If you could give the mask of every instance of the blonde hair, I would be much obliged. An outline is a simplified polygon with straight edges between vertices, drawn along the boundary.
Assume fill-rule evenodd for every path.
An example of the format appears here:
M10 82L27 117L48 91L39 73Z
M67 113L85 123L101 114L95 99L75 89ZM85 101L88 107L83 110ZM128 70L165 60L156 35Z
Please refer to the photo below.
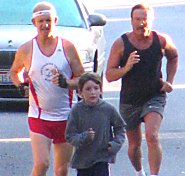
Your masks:
M50 3L45 1L43 1L38 3L34 6L33 10L33 14L32 18L34 18L41 15L47 14L51 14L52 16L56 16L56 10L54 6Z

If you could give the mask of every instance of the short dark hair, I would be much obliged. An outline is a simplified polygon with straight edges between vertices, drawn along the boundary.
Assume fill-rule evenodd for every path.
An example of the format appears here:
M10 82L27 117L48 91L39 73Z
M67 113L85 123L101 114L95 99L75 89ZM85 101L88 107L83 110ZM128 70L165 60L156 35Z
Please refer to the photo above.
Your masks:
M153 13L154 13L153 10L154 9L150 6L146 4L139 4L135 5L133 8L132 6L131 15L131 19L133 16L133 12L138 9L142 9L150 11Z
M78 83L78 87L81 92L83 88L85 83L90 80L94 82L100 86L101 89L102 87L102 79L99 75L99 74L92 72L87 72L81 75Z

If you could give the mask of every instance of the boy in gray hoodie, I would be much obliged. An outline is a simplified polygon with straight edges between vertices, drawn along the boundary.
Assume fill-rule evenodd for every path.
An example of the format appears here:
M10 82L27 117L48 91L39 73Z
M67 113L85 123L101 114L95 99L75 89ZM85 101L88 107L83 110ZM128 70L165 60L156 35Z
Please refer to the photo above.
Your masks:
M120 149L125 140L125 123L120 115L115 108L115 107L100 98L102 91L102 81L98 74L92 73L85 73L80 77L79 82L79 92L82 100L75 104L72 109L68 121L66 129L66 140L74 146L75 148L74 154L71 163L73 168L77 168L77 176L109 176L109 163L115 163L115 157L117 153Z

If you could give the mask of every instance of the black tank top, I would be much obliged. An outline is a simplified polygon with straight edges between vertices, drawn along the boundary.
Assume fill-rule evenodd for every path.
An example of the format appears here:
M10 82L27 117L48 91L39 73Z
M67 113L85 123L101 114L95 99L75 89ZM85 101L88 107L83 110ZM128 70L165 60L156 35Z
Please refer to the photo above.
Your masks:
M163 54L157 33L153 31L153 41L151 45L146 49L141 50L136 48L132 45L128 39L126 33L121 36L124 43L124 48L125 46L123 58L121 59L120 66L122 67L125 65L130 53L136 50L137 52L140 56L140 62L134 65L132 69L124 76L122 78L122 83L120 95L120 103L123 104L130 104L134 105L139 106L143 105L145 102L154 96L160 93L161 84L160 83L160 78L162 77L161 68Z

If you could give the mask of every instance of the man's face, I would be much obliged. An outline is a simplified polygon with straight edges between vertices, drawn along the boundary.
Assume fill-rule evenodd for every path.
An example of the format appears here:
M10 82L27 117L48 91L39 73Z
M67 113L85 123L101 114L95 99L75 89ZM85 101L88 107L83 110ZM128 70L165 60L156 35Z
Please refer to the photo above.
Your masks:
M141 35L145 37L149 35L152 27L153 17L153 16L152 12L144 9L137 9L135 10L134 10L132 18L132 25L134 33L139 34L137 35Z
M43 15L36 17L33 19L33 23L36 27L39 35L48 36L48 37L51 36L52 32L53 32L53 28L55 27L57 21L56 17L51 16L53 15L48 14L47 15Z

